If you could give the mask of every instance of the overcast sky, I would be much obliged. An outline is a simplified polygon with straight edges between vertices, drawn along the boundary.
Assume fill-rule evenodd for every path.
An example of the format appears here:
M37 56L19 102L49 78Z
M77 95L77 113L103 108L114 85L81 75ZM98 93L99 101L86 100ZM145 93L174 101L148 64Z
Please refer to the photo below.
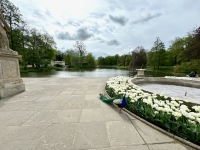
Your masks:
M34 27L40 30L48 33L53 36L59 50L63 52L67 49L73 48L76 39L85 42L87 52L92 52L95 57L113 55L117 54L121 55L130 52L138 46L142 46L146 49L150 49L158 36L164 43L167 49L171 41L178 37L182 37L186 36L188 32L200 26L200 21L199 17L200 11L200 0L10 0L14 5L20 9L24 19L28 22L30 27Z

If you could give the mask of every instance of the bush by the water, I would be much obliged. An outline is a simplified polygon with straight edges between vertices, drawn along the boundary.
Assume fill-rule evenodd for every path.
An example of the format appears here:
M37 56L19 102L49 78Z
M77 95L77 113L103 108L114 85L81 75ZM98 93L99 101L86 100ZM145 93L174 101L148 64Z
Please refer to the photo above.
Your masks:
M197 60L192 60L194 61L186 62L181 63L181 65L176 65L175 70L174 68L174 72L179 73L186 73L188 74L192 71L196 71L194 72L200 73L200 62Z

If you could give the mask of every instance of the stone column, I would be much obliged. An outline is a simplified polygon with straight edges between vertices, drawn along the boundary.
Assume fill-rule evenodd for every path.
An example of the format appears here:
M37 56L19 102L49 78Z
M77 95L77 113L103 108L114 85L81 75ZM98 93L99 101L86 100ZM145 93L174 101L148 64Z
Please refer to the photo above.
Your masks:
M147 69L136 69L137 71L137 77L145 77L145 70Z
M2 49L0 49L0 99L2 99L9 96L14 95L21 92L25 91L25 85L20 77L19 65L18 58L22 57L16 52L12 50Z

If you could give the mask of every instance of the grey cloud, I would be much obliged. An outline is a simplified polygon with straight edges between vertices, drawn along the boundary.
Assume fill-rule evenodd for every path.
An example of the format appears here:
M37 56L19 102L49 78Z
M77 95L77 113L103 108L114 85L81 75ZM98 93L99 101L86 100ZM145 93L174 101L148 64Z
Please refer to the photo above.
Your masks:
M118 16L120 17L116 16L109 15L110 20L122 26L124 26L128 21L128 19L123 16Z
M67 32L61 32L57 34L57 38L61 40L75 40L75 38L74 38Z
M33 12L33 14L36 18L45 19L45 17L38 9L34 9Z
M61 23L57 21L52 24L54 24L60 26L61 26Z
M116 45L116 46L121 44L115 39L111 40L106 43L109 45Z
M81 25L80 21L71 20L70 19L66 25L69 25L77 27Z
M94 35L90 33L89 33L86 27L82 27L84 28L80 28L78 29L76 34L72 35L69 34L69 32L60 32L57 34L57 38L61 40L81 40L83 41L88 39Z
M91 13L90 16L92 18L102 18L107 15L103 13Z
M93 34L89 33L87 29L88 28L81 28L80 29L79 28L75 37L77 38L75 39L83 40L83 41L88 39L89 38L93 36Z
M98 37L94 38L94 40L101 42L99 43L104 43L105 42L102 38Z
M47 8L46 13L46 15L50 17L51 17L51 14Z
M148 14L148 15L142 18L136 20L132 22L134 24L146 22L157 17L158 17L162 15L161 13L159 13L152 15L153 14Z

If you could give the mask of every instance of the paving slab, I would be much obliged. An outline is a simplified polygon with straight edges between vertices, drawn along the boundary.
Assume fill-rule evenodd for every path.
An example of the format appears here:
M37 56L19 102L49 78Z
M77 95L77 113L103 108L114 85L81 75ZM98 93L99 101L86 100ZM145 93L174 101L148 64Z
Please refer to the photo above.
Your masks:
M64 110L58 111L57 115L52 122L53 123L69 123L69 122L73 123L77 123L79 122L82 110L83 109L70 109L68 110Z
M92 150L149 150L149 149L147 145L136 145L132 146L127 146L115 148L110 148L96 149L89 149Z
M106 127L105 122L82 122L81 124L80 122L77 130L77 134L74 143L74 148L77 149L84 149L99 148L103 148L110 147L110 143L108 138L107 131Z
M39 125L44 124L48 125L52 124L53 121L57 115L58 111L56 110L49 110L45 111L39 111L26 121L23 125Z
M80 121L81 122L94 122L101 121L105 121L102 109L83 109L81 114Z
M54 149L60 150L73 149L75 137L76 136L78 124L76 123L68 123L64 124L54 124L50 125L46 132L41 136L37 143L34 147L33 150L56 150Z
M173 142L174 140L174 139L160 132L145 124L139 120L138 120L134 119L136 120L131 120L134 126L142 137L146 143L150 144L151 143L158 143L169 142Z
M187 148L179 144L175 143L167 143L165 144L157 144L149 145L149 149L152 150L187 150Z
M112 147L121 146L128 146L136 144L145 144L145 143L142 138L139 134L135 128L130 122L120 121L107 121L106 124L108 132L108 136L110 141L110 143Z

